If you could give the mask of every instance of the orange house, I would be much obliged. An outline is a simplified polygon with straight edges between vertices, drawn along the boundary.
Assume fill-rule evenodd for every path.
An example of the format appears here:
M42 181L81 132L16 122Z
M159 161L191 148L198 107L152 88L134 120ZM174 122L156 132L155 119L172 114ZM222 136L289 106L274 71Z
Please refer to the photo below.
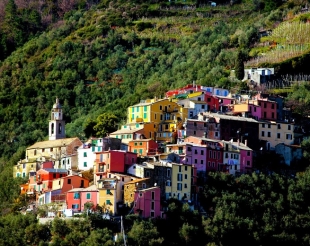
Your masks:
M29 190L35 192L45 192L52 189L52 186L53 180L59 178L64 177L68 175L68 171L66 169L62 169L44 168L46 169L41 169L37 171L35 175L30 175L29 182Z
M138 140L133 140L129 142L128 146L128 150L131 152L137 153L140 156L146 156L153 155L157 154L158 150L158 145L154 140L150 139L136 139Z

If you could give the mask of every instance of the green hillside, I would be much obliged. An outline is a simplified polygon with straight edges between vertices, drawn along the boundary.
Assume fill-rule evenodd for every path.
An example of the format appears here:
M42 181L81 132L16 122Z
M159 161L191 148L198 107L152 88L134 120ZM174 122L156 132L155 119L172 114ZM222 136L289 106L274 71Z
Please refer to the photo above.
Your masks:
M244 61L251 60L251 55L258 55L259 29L273 29L288 16L295 17L304 5L295 2L281 2L267 0L259 1L232 2L228 4L217 2L217 7L211 7L209 2L165 1L139 2L135 1L76 1L75 5L41 28L27 34L23 20L18 18L16 30L20 30L23 38L12 53L0 62L0 151L3 162L9 159L13 163L24 156L24 148L46 137L50 109L57 95L64 109L68 137L75 136L85 139L91 134L96 134L92 127L96 122L99 115L109 112L117 116L120 123L126 120L126 108L142 99L155 96L162 97L167 90L185 85L194 81L198 84L217 86L227 88L237 88L241 85L237 80L229 78L230 70L236 66L237 52ZM285 73L294 64L294 69L304 70L303 60L298 61L292 60L286 60L277 65L280 72L282 63L286 66ZM2 37L1 50L8 41L15 42L15 31L12 39L8 39L9 28L0 30ZM297 55L309 60L306 47ZM19 6L15 13L21 17L25 11ZM1 27L8 26L10 22L1 21ZM299 19L306 23L308 14Z

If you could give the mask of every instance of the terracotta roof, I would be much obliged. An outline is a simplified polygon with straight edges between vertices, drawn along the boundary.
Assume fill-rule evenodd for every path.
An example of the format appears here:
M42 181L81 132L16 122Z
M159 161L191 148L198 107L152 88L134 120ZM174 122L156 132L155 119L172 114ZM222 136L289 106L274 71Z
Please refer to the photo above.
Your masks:
M73 141L78 140L80 141L79 138L75 137L77 138L68 138L53 140L44 141L38 142L27 148L27 150L30 149L46 148L59 147L67 146L73 142Z

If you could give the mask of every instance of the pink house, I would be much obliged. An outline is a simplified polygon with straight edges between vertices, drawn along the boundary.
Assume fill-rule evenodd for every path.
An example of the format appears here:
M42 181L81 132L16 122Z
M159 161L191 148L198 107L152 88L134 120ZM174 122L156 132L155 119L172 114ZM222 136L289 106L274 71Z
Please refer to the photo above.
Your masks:
M249 112L252 117L257 120L260 120L261 118L262 113L261 110L261 106L253 104L249 104Z
M196 167L197 171L197 173L204 172L206 172L206 167L207 159L206 161L207 151L207 146L205 145L201 145L189 143L187 143L186 146L186 158L184 162L184 164L188 164L193 166Z
M93 208L94 207L98 204L98 190L95 184L91 186L83 189L84 188L76 188L71 190L67 192L66 201L68 210L69 209L73 209L73 211L77 212L84 211L85 207L85 204L89 202L93 204Z
M240 172L242 173L246 173L251 172L253 165L253 152L251 148L250 148L245 144L240 143L239 145L240 153Z
M154 218L161 217L160 193L160 187L151 187L153 188L149 188L135 191L134 198L135 203L134 204L134 213L139 215L144 218Z

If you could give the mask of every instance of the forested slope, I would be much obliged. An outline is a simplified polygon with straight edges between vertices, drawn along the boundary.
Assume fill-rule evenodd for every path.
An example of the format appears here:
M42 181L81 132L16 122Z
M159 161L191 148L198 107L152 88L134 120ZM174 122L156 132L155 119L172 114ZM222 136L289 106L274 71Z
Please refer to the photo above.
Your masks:
M16 49L8 57L4 57L0 64L0 153L4 160L10 159L13 163L23 157L25 147L46 137L49 111L57 95L63 106L67 124L67 136L79 136L81 140L97 132L87 131L101 113L112 112L117 116L120 122L126 119L126 107L146 98L156 96L161 97L167 89L183 86L194 81L198 84L217 86L228 88L237 88L241 85L229 77L231 69L235 67L238 52L243 61L249 59L250 50L258 40L258 29L263 28L272 28L276 22L280 22L288 13L300 11L301 5L293 2L282 6L276 2L272 5L267 1L226 4L219 2L215 8L203 2L146 2L72 1L72 8L59 11L60 1L54 1L58 10L57 14L37 5L36 11L41 29L34 28L35 32L20 32L24 39L15 44ZM22 17L23 6L14 5L14 1L10 0L11 8L6 7L1 20L2 49L9 32L4 27L10 24L7 17L12 15L17 23L22 24L21 19L16 20L16 16ZM44 13L56 14L53 18L45 18ZM15 36L11 41L17 40Z

